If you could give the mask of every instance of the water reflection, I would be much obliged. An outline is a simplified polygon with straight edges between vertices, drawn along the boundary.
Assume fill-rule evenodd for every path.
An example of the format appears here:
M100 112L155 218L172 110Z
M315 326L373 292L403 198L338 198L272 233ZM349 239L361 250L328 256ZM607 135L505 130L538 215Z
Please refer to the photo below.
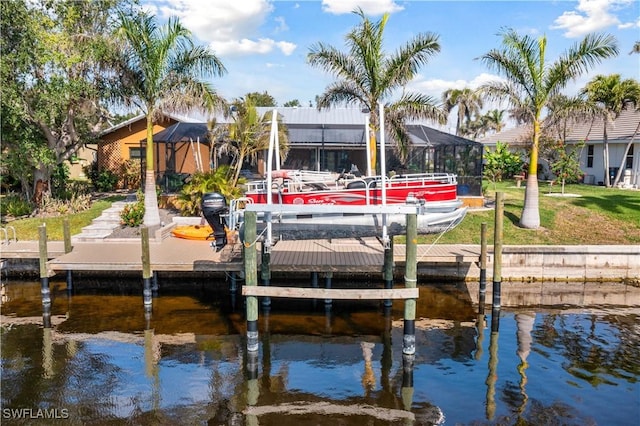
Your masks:
M173 293L164 288L151 307L144 309L140 286L116 286L116 290L90 289L76 281L74 294L68 297L64 284L51 283L53 300L49 311L42 311L38 283L10 283L4 287L2 307L2 422L8 424L50 424L47 420L6 417L4 409L65 408L72 423L151 424L303 424L486 424L543 424L552 417L562 424L629 424L640 416L637 399L640 391L638 305L566 309L546 306L515 310L505 308L510 295L503 289L503 308L486 315L484 306L474 305L465 285L422 288L416 314L416 356L402 356L402 302L387 308L377 303L334 301L329 311L322 302L272 300L270 309L259 312L260 352L246 353L244 310L241 301L232 301L227 292L210 287L187 285ZM627 296L635 290L622 288Z

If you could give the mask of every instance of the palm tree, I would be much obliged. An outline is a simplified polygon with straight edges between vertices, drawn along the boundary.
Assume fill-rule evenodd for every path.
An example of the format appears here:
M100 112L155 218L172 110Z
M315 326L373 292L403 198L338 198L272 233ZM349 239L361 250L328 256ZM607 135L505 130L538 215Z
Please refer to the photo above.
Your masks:
M132 17L120 13L120 25L117 33L118 39L122 42L125 61L122 73L123 95L126 104L137 106L146 116L147 127L146 146L146 166L144 196L145 207L144 224L148 226L158 226L160 222L155 183L153 139L153 124L168 112L183 112L195 107L215 108L221 101L212 86L202 79L214 75L219 77L227 71L218 58L206 48L194 45L189 31L180 24L179 20L172 18L163 26L158 27L154 16L142 12Z
M607 130L607 125L618 117L623 109L627 107L636 106L640 101L640 86L636 80L631 79L621 80L620 74L612 74L607 76L602 75L598 75L589 82L582 91L582 94L586 95L588 100L596 105L600 111L600 115L603 121L603 154L604 176L605 186L610 187L611 185L609 171L609 148Z
M632 49L629 53L630 54L636 53L636 54L640 53L640 41L636 41Z
M467 127L471 121L473 116L478 115L483 107L483 102L478 93L469 88L462 89L449 89L444 92L442 98L445 110L448 115L454 107L457 107L456 136L462 136L462 128L465 124L465 120L466 118Z
M312 46L308 55L309 63L335 75L338 80L328 86L325 91L317 100L317 108L325 108L342 103L360 106L370 114L369 142L372 154L376 151L376 138L375 133L380 127L379 112L379 104L396 92L401 91L400 100L385 104L385 128L394 136L397 152L401 162L406 162L410 143L409 134L405 125L407 120L422 119L433 119L443 123L446 117L433 98L422 94L405 92L405 85L414 77L420 66L426 64L429 58L440 50L437 35L430 33L419 34L392 54L386 54L383 49L383 34L389 15L385 13L378 22L371 22L360 8L354 11L363 21L346 35L347 52L341 52L337 48L321 43ZM375 170L376 163L374 154L372 156L370 169Z
M256 162L258 154L268 149L270 140L270 135L272 114L270 112L260 117L252 97L238 98L232 104L232 121L223 132L219 149L219 154L228 154L233 157L232 168L233 176L231 180L232 186L237 184L243 164L248 158L252 164ZM278 124L278 134L281 160L285 160L288 150L288 141L287 130L284 125ZM282 118L278 116L279 124Z
M497 133L501 131L504 127L504 121L503 123L504 115L504 110L493 109L493 110L488 111L485 115L487 122L488 129L493 131Z
M488 67L505 76L505 80L489 82L479 89L491 99L507 100L510 105L520 113L526 112L533 129L533 133L529 156L529 167L523 212L520 221L520 226L531 229L536 229L540 227L539 199L537 175L539 142L541 131L542 114L550 99L571 81L604 59L619 53L616 42L612 36L592 34L586 36L552 63L548 62L546 58L547 38L543 36L536 40L528 36L521 36L512 29L507 29L502 32L502 49L493 49L480 58Z
M574 125L590 121L597 115L597 110L592 103L585 100L583 96L577 96L569 97L563 94L556 94L550 98L547 104L547 113L542 125L542 131L547 137L564 142L568 134Z

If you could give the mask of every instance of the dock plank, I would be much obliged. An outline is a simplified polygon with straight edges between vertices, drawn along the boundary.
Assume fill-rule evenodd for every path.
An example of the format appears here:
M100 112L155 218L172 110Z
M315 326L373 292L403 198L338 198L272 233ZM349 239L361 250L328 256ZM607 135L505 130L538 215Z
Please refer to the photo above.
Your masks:
M4 242L0 245L0 257L4 259L13 259L30 258L35 259L39 258L39 241L10 241L8 244ZM48 241L47 244L48 258L52 259L65 253L63 241Z
M242 290L242 294L246 296L294 298L317 299L365 300L396 299L415 299L419 298L419 288L373 289L337 289L315 288L290 287L272 286L243 286Z
M384 266L384 249L377 238L353 238L326 240L279 240L271 249L271 271L276 272L332 272L355 273L379 273ZM75 242L71 253L64 254L64 245L62 241L48 241L49 258L48 267L52 273L69 270L76 271L142 271L141 242L136 239L123 241ZM243 271L242 244L230 245L219 252L214 252L206 241L195 241L170 237L163 240L150 242L150 257L152 271ZM481 248L475 245L418 245L418 264L423 266L432 263L451 263L478 262ZM27 258L38 259L38 241L18 241L8 245L2 244L2 258ZM394 264L403 268L405 262L406 250L404 244L394 244Z

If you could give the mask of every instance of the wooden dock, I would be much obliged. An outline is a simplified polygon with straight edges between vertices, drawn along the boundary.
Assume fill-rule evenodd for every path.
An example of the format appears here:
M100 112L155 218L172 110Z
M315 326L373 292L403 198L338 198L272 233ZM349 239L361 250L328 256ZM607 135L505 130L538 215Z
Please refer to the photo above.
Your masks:
M384 261L384 250L377 238L352 238L348 239L279 241L271 249L271 272L291 272L378 273L382 272ZM125 240L75 243L70 253L65 253L62 241L48 241L49 260L47 264L51 274L66 271L142 271L141 243L138 239ZM220 252L214 252L207 241L197 241L168 237L161 241L152 241L150 245L151 267L153 271L188 272L239 272L243 270L242 244L228 245ZM417 258L419 266L435 262L450 263L479 261L480 246L468 245L419 245ZM19 241L1 245L1 258L6 259L38 259L38 241ZM394 263L404 268L405 258L405 245L394 244Z
M38 241L11 241L7 243L3 242L0 245L0 257L3 259L39 259L39 245ZM64 245L63 241L49 241L47 244L48 258L52 259L62 255L65 253Z

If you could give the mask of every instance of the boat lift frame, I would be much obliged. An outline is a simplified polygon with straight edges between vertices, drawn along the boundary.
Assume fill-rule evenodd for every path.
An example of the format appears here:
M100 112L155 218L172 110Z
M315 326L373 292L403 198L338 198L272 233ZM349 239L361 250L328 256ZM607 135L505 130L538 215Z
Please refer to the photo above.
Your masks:
M362 206L346 206L328 205L309 206L279 205L273 204L272 196L267 196L266 205L248 204L245 210L265 213L266 235L264 242L265 251L269 252L273 244L272 225L271 217L273 212L282 213L298 213L302 214L325 213L362 213ZM386 173L384 110L384 105L378 101L380 128L380 140L381 186L382 206L367 206L367 213L382 213L382 244L385 249L390 248L390 239L387 226L387 214L400 213L417 213L424 212L424 208L419 205L387 205L386 196L386 184L387 180ZM272 189L272 176L274 157L275 153L275 170L280 170L280 150L277 119L278 117L277 110L273 109L271 122L269 146L267 156L267 193ZM367 121L366 135L369 131L369 125ZM367 150L367 156L371 155ZM369 158L366 163L370 163Z

